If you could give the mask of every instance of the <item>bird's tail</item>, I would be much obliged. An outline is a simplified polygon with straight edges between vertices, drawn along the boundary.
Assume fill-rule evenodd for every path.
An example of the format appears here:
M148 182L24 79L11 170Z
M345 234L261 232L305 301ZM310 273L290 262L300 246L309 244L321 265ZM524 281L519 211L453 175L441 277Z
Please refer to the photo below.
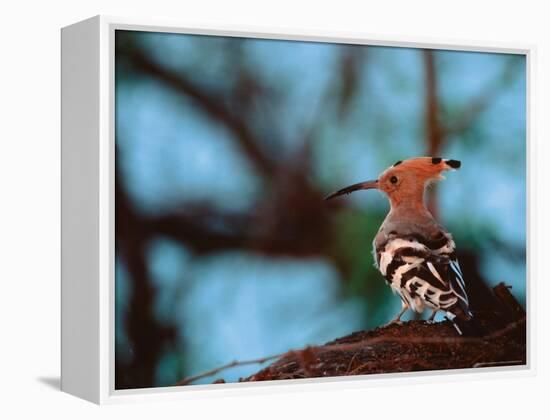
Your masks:
M481 324L472 314L469 310L464 310L461 306L457 306L449 309L446 314L446 318L453 323L453 325L457 331L461 336L470 337L481 337L485 335L486 331Z

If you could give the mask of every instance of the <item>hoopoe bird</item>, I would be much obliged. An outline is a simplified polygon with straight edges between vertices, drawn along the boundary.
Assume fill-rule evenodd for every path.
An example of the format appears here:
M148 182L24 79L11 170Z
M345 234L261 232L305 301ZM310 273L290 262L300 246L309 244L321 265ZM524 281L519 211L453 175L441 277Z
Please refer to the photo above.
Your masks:
M444 311L448 319L452 321L459 334L472 333L472 328L476 329L470 322L473 318L469 305L464 279L455 252L455 243L451 234L438 223L426 207L424 198L427 187L433 182L444 179L441 172L460 168L461 162L457 160L427 157L419 157L397 162L392 166L381 173L378 179L355 184L342 189L326 197L327 200L359 190L378 189L388 196L391 207L373 242L373 253L376 266L394 292L400 296L403 307L392 322L399 322L403 314L410 309L421 314L426 307L432 310L429 322L433 322L438 311Z

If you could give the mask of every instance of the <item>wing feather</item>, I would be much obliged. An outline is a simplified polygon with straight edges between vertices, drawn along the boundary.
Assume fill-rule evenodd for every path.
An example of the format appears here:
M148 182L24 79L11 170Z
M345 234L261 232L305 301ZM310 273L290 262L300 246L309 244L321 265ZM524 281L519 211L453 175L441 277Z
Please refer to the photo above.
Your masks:
M399 286L406 289L408 293L418 296L429 304L444 310L458 303L469 314L467 290L460 266L455 255L455 245L452 237L448 234L441 232L441 236L435 239L427 239L418 234L391 238L381 247L376 250L376 258L380 265L380 270L393 287Z

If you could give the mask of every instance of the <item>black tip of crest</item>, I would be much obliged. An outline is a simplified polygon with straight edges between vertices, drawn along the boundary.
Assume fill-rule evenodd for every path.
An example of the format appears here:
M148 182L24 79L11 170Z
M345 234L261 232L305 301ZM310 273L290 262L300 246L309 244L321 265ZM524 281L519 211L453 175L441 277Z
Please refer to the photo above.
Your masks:
M457 169L461 167L461 161L452 159L448 160L446 160L446 164L450 166L452 168Z

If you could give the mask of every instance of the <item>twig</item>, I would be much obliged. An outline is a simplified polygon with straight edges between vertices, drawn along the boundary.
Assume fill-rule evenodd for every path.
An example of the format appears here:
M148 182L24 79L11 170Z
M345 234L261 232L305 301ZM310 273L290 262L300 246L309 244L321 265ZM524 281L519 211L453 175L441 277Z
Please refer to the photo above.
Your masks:
M202 373L184 378L174 384L175 386L186 385L191 383L199 379L217 374L221 371L234 367L239 366L254 364L262 364L267 361L275 359L287 354L287 352L283 353L266 357L255 359L240 361L233 361L227 364L210 370Z
M353 363L355 360L357 356L357 352L355 353L354 353L350 361L346 370L346 374L349 374L350 371Z

